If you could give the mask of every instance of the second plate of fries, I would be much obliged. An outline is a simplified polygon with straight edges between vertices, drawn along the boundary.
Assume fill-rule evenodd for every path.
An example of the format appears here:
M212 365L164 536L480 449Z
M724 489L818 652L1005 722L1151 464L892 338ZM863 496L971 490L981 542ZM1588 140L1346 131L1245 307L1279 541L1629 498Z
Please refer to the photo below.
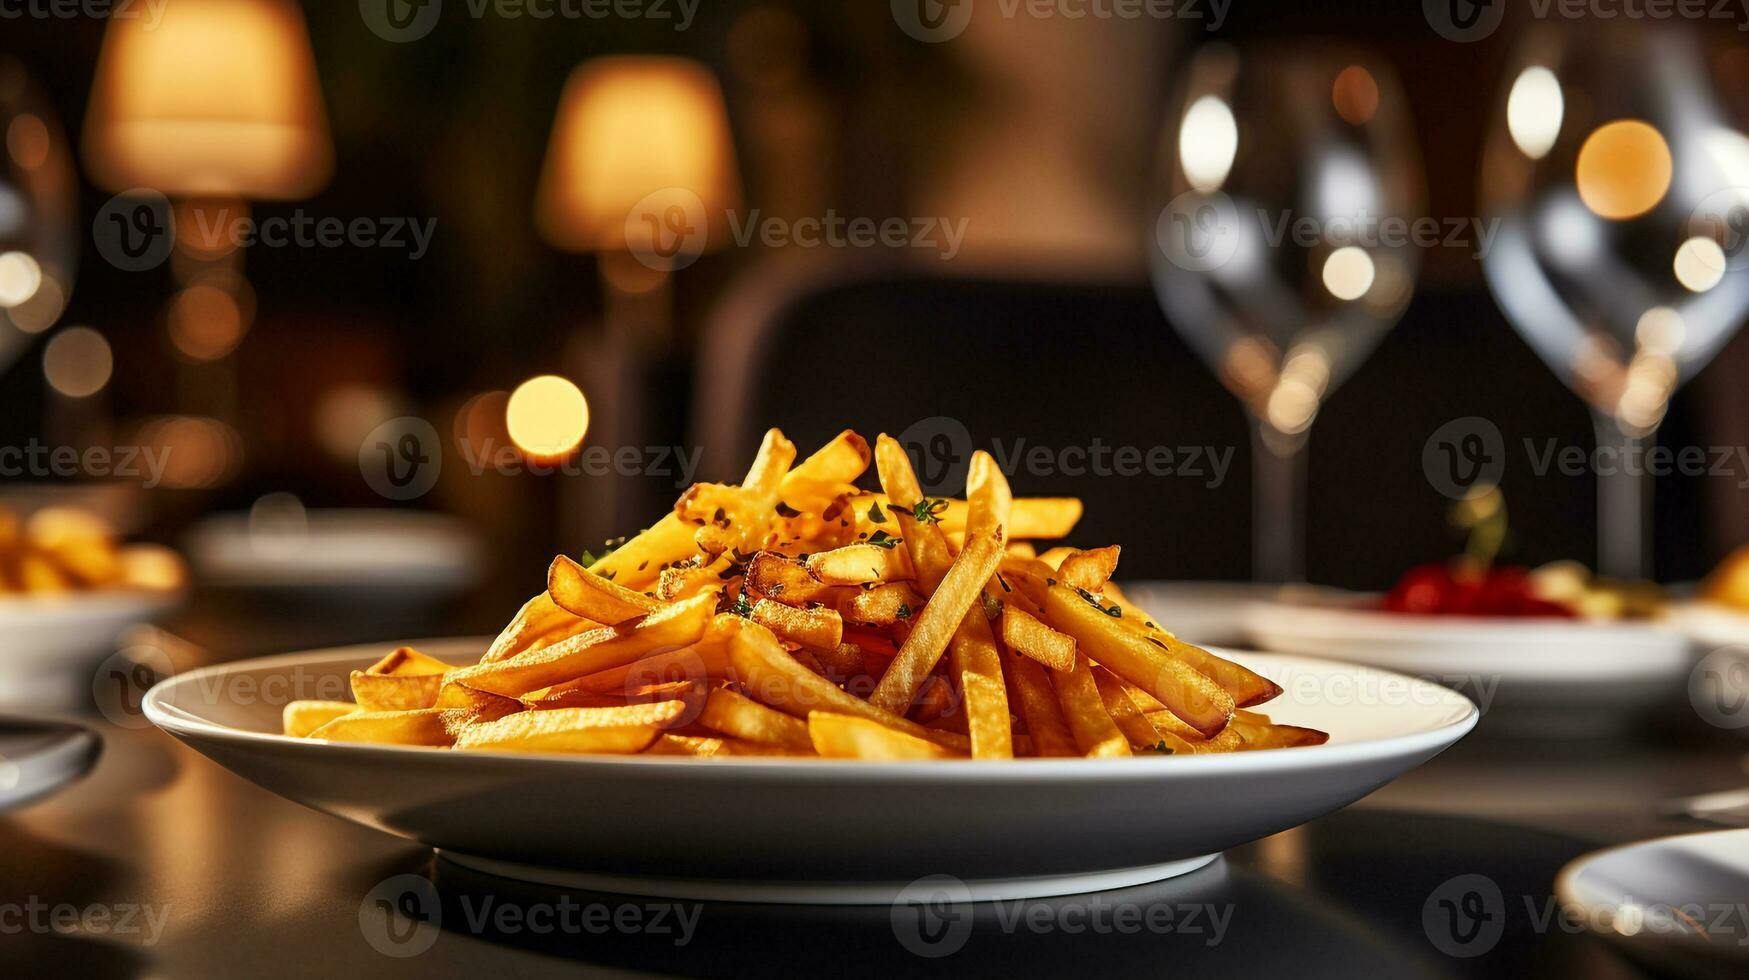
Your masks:
M612 887L659 894L701 894L697 881L825 881L855 901L893 883L893 870L955 874L1006 895L1156 878L1205 863L1216 851L1342 806L1458 739L1476 720L1469 701L1430 685L1404 703L1360 700L1342 709L1333 687L1352 693L1358 668L1290 657L1253 665L1185 643L1128 601L1113 581L1120 547L1039 549L1071 534L1082 508L1075 499L1017 499L988 454L973 455L964 500L924 496L902 446L845 432L805 459L773 429L741 485L696 484L655 524L601 556L556 557L545 583L495 639L345 650L212 668L163 683L146 701L152 720L242 773L307 803L469 856L625 876ZM1093 820L1112 824L1111 839L1019 857L995 842L1054 812L1079 837ZM704 834L743 852L753 836L762 866L691 845L662 856L619 853L599 833ZM873 838L894 839L895 820L920 838L882 858L871 837L834 851L857 822L889 825ZM277 709L227 698L232 681L269 682L300 695ZM872 462L880 489L857 486Z

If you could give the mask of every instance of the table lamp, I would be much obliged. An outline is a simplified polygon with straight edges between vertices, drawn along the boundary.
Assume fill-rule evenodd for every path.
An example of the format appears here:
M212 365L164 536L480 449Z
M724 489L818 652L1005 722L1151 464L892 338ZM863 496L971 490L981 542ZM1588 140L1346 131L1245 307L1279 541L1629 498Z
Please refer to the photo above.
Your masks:
M574 70L567 82L555 118L536 201L536 224L544 239L561 250L598 253L604 289L604 320L610 334L624 337L640 326L637 342L660 345L668 338L670 317L669 274L727 242L727 213L740 206L740 183L722 91L713 73L700 63L679 57L619 56L590 60Z
M176 0L155 26L145 19L109 19L83 134L83 159L93 181L111 192L147 188L176 200L176 246L170 258L179 293L165 312L170 337L190 371L223 361L241 341L253 312L253 299L231 231L248 216L246 200L286 200L306 197L322 189L332 172L333 152L303 14L292 0ZM209 383L180 386L205 392L215 414L227 414L235 383L230 368L222 365Z

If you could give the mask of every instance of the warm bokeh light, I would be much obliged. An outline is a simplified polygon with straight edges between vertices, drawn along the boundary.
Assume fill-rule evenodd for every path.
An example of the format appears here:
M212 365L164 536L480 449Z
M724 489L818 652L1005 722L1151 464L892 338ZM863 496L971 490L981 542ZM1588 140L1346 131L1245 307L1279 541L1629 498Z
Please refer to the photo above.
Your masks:
M57 280L51 275L44 273L36 290L26 301L6 309L5 316L15 327L26 333L40 333L47 330L58 321L65 308L66 297Z
M250 507L248 518L248 530L250 549L266 557L284 558L307 547L309 531L308 515L304 504L297 496L288 492L273 492L258 498Z
M720 244L724 213L740 206L740 182L723 95L714 75L703 65L685 58L628 56L592 59L574 71L567 82L553 128L538 193L536 223L545 238L558 247L581 252L626 250L641 243L627 241L627 223L648 197L659 192L684 192L703 202L708 233L702 245Z
M1534 160L1546 156L1558 139L1565 112L1564 98L1558 78L1547 67L1533 66L1524 70L1515 81L1508 98L1507 111L1508 130L1514 142L1524 154Z
M26 113L18 116L8 125L5 135L5 143L9 155L16 165L25 170L35 170L47 162L52 146L51 137L47 126L41 118L33 114Z
M60 394L74 398L84 398L101 391L110 381L113 371L113 355L108 341L98 332L88 327L72 327L58 333L45 346L43 357L43 370L48 383Z
M1643 314L1636 326L1636 342L1641 349L1652 354L1673 355L1681 348L1687 333L1685 321L1677 310L1667 307L1655 307Z
M166 194L277 199L305 197L325 185L332 168L332 149L303 15L292 0L178 0L159 24L145 18L110 17L83 134L85 162L95 182L113 191L149 186Z
M1196 100L1187 111L1180 128L1178 150L1182 168L1192 187L1204 193L1211 193L1219 189L1227 178L1236 159L1238 140L1237 124L1230 107L1219 96L1207 95Z
M1576 183L1581 199L1592 212L1607 219L1624 220L1647 213L1662 200L1670 187L1673 171L1671 152L1663 136L1649 124L1636 120L1619 120L1601 126L1589 136L1580 150L1576 170Z
M42 270L34 258L26 252L8 251L0 254L0 308L11 308L26 303L36 294L43 281Z
M1355 125L1363 125L1372 120L1378 110L1380 99L1379 87L1371 73L1359 65L1351 65L1338 74L1332 87L1332 101L1337 113L1346 121Z
M235 429L223 422L207 417L173 415L154 417L144 421L133 436L136 444L160 455L163 461L162 486L179 489L199 489L217 486L227 481L240 469L243 461L243 441Z
M1322 273L1322 280L1327 290L1338 299L1348 301L1359 299L1370 290L1375 279L1375 268L1372 260L1365 250L1357 246L1345 246L1334 251L1326 260Z
M248 311L236 295L215 285L195 284L179 292L173 300L167 312L167 327L171 340L179 352L194 361L211 361L230 355L241 342L249 325Z
M1673 264L1673 271L1678 281L1687 289L1696 293L1704 293L1714 288L1722 281L1728 266L1728 259L1720 245L1711 238L1695 237L1687 240L1677 250Z
M506 426L506 415L510 394L504 391L493 390L470 397L457 412L454 422L454 439L472 461L487 460L508 443L509 437Z
M555 458L565 456L581 444L587 432L589 421L589 407L582 391L568 380L552 374L527 380L513 392L506 405L505 418L510 437L525 454L539 458Z
M373 430L401 414L401 399L380 387L367 384L345 384L326 390L318 399L314 410L313 429L317 443L337 459L346 460L356 459L362 445Z

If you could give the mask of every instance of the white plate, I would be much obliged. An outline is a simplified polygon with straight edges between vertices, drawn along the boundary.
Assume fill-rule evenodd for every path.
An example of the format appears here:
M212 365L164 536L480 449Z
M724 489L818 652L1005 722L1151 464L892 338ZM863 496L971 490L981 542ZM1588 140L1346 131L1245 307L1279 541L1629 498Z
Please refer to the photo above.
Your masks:
M1280 585L1266 583L1170 581L1121 582L1125 595L1155 618L1157 623L1181 639L1201 645L1237 646L1246 643L1244 620L1246 611L1253 603L1272 600L1282 591Z
M300 534L251 532L248 514L226 514L204 520L188 534L187 551L201 581L218 587L244 589L312 589L345 593L360 588L413 588L446 591L465 589L475 581L480 564L478 541L460 521L445 515L420 512L363 509L359 510L312 510L307 513L307 530Z
M1255 604L1245 612L1246 635L1262 649L1317 655L1339 655L1355 661L1428 678L1463 691L1491 712L1499 708L1512 723L1544 723L1557 730L1604 730L1621 726L1636 712L1679 698L1692 663L1690 644L1682 633L1666 624L1392 614L1362 607L1378 597L1332 590L1305 590L1289 600Z
M1737 646L1749 647L1749 613L1729 607L1704 601L1693 601L1677 607L1672 614L1672 623L1686 634L1696 643L1708 650Z
M1565 867L1556 881L1556 892L1566 910L1587 927L1618 944L1626 952L1658 968L1684 976L1718 978L1749 976L1749 829L1687 835L1632 844L1588 854Z
M440 749L314 742L277 735L283 699L343 693L349 672L376 660L389 644L277 657L206 668L162 681L143 700L147 718L221 764L281 795L350 820L438 847L462 862L524 877L590 882L608 891L675 897L854 904L887 903L918 877L952 874L976 900L1078 893L1159 879L1200 867L1226 848L1282 831L1345 806L1439 753L1474 727L1478 711L1466 698L1434 685L1374 670L1306 658L1247 655L1239 658L1283 685L1287 693L1263 709L1281 722L1321 728L1332 735L1327 745L1239 754L1106 760L1037 760L879 764L807 759L572 756L464 753ZM484 640L414 643L435 656L461 661L477 655Z
M0 716L0 811L6 811L34 801L78 780L90 770L101 750L101 741L95 733L77 724Z
M114 652L117 638L130 626L153 621L174 608L182 600L180 593L113 590L52 596L0 596L0 704L37 709L61 709L84 703L90 698L93 668L106 656Z

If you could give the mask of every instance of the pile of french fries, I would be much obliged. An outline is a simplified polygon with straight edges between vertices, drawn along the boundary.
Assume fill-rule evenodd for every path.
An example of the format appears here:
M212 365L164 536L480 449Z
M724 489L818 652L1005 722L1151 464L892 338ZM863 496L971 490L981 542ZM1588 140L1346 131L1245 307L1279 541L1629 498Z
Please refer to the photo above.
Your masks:
M121 544L112 528L99 517L76 507L52 507L39 510L24 520L13 510L0 505L0 596L16 595L48 596L111 589L170 591L180 588L186 580L185 566L173 550L154 544Z
M452 665L403 647L350 678L355 702L300 701L285 707L284 733L313 739L492 751L716 756L810 756L863 760L994 759L1224 752L1321 744L1325 733L1277 724L1251 709L1280 694L1280 687L1250 670L1177 639L1129 603L1111 582L1120 549L1035 551L1028 541L1066 537L1081 516L1075 499L1017 499L988 453L973 455L964 501L927 498L900 443L883 434L872 451L882 492L856 487L872 459L867 440L848 430L799 464L794 444L772 429L742 485L696 484L660 522L586 565L560 555L549 568L546 590L531 598L474 665Z

